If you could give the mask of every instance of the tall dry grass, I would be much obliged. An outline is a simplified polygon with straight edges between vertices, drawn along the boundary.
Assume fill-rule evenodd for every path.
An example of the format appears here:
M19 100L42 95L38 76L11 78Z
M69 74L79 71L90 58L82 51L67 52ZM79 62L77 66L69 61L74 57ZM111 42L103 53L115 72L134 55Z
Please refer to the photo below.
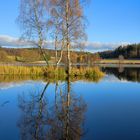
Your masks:
M42 75L47 77L54 78L56 77L60 79L64 78L63 79L67 76L64 68L60 67L57 69L54 67L35 67L19 66L0 66L0 75L23 75L40 76ZM75 77L81 77L89 79L89 78L94 80L94 79L98 78L102 78L104 75L104 73L97 67L88 68L84 67L86 68L72 68L70 75L72 78Z
M41 67L32 67L18 66L0 66L0 75L43 75L43 68Z

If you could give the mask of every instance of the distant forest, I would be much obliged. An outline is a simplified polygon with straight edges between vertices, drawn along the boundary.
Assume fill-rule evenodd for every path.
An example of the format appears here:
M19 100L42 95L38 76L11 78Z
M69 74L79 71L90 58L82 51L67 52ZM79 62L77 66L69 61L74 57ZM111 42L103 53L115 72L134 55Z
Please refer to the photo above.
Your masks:
M125 59L140 59L140 44L130 44L132 45L121 46L116 49L112 51L108 51L100 52L99 54L101 58L107 59L116 58L123 57Z

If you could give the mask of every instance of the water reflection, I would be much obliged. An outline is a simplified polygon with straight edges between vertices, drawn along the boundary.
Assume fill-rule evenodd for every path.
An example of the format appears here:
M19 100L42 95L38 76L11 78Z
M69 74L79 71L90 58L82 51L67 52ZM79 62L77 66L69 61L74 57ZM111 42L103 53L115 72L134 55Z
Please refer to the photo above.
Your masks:
M11 83L9 82L15 83L19 83L29 81L27 80L34 81L45 81L43 82L51 81L49 82L54 83L59 80L62 81L66 81L65 77L60 77L56 78L52 77L50 78L42 76L27 76L29 75L25 76L11 75L12 76L6 75L1 75L0 78L0 84L3 83ZM103 77L89 77L89 78L81 76L74 76L76 77L71 77L71 82L82 80L82 81L97 82L95 83L100 82L100 79L101 81Z
M109 72L109 69L105 69L107 73L112 73L111 75L105 77L101 82L97 83L98 79L94 81L90 82L83 79L80 82L78 78L76 82L72 79L67 78L65 81L61 81L52 79L34 80L30 80L30 77L23 79L22 78L8 79L8 75L5 79L0 85L0 140L45 140L93 140L91 139L100 140L134 140L140 140L140 101L140 93L139 95L140 88L139 83L131 82L125 82L123 83L117 79L112 75L114 71L122 75L126 70L122 68L118 70L113 68ZM23 80L25 82L20 82Z
M106 68L102 68L102 70L108 74L112 74L119 78L120 80L124 80L136 82L140 82L140 68L128 68L120 67L116 68L115 66L115 68L107 67Z
M47 83L41 93L31 92L29 97L29 94L28 97L23 94L19 96L18 100L19 104L19 107L21 111L21 115L20 119L18 123L18 126L20 130L21 139L24 140L47 140L45 139L52 140L80 140L84 133L83 125L84 123L84 114L86 110L86 105L84 101L81 96L76 95L72 88L72 84L69 77L64 83L59 83L58 80L55 84L55 95L53 100L52 100L50 104L47 96L48 90L47 90L50 84L49 82Z

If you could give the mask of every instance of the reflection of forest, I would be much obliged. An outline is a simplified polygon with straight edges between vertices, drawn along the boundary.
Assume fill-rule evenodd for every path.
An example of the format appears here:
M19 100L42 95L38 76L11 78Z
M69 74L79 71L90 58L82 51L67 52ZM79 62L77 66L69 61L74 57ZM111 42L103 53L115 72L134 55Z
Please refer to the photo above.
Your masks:
M140 68L125 68L121 67L117 68L111 68L107 67L109 68L102 68L102 70L108 74L113 74L120 79L124 79L130 81L140 82Z
M80 140L83 134L83 128L84 114L86 107L86 105L82 99L82 97L78 97L77 95L73 93L72 89L72 85L69 78L68 78L66 82L63 84L61 84L57 82L55 84L55 93L54 100L49 103L49 98L47 92L47 88L49 87L49 83L47 83L42 92L43 93L30 93L30 97L24 96L25 95L19 96L19 107L21 111L21 115L20 119L18 123L18 126L20 130L21 138L23 140L76 140Z

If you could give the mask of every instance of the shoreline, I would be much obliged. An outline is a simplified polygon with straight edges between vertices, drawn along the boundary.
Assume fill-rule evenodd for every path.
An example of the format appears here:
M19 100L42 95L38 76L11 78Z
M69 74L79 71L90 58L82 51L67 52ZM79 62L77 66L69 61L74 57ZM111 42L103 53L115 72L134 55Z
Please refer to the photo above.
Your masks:
M84 63L76 63L71 65L75 67L75 66L79 67L77 66L90 67L94 66L105 67L140 67L140 60L123 60L111 59L113 60L109 59L102 59L104 60L100 60L90 63L91 64L87 63L86 64ZM37 61L35 62L0 62L0 66L38 66L36 67L42 66L46 66L46 65L45 61ZM58 66L62 67L66 65L65 64L62 63ZM54 63L50 63L50 66L55 66L55 64Z

